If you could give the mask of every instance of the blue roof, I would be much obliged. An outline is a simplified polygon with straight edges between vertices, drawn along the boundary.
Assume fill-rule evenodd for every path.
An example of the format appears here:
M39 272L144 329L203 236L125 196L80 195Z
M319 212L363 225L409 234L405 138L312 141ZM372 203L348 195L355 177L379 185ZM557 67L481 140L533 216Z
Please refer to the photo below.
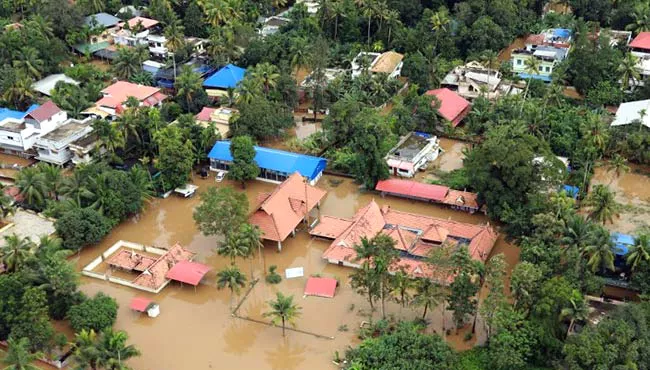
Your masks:
M215 73L209 77L204 81L203 86L207 88L221 88L219 89L235 88L244 77L246 69L238 67L234 65L228 64Z
M633 236L616 232L611 233L611 238L615 245L615 254L619 256L625 256L628 252L628 248L634 245L635 239Z
M541 80L545 82L550 82L552 81L552 77L550 76L546 76L538 75L534 74L532 75L525 73L519 73L519 77L523 79L536 79Z
M565 39L569 38L572 34L572 31L569 29L557 28L553 30L553 36Z
M18 120L23 118L29 113L39 107L39 105L37 104L33 104L24 112L13 110L6 108L0 108L0 121L9 118L17 119Z
M303 176L313 180L325 169L327 161L323 158L256 146L255 147L256 152L255 161L259 167L269 170L291 174L298 172ZM233 161L230 151L230 141L217 141L207 156L211 159L226 161Z
M566 194L570 196L575 199L576 199L579 193L579 187L568 185L564 184L566 185L563 185L562 190L566 192Z
M113 26L122 21L120 19L107 13L98 13L93 15L87 16L85 19L85 25L92 27L95 22L97 27L108 28ZM93 20L94 17L94 22Z

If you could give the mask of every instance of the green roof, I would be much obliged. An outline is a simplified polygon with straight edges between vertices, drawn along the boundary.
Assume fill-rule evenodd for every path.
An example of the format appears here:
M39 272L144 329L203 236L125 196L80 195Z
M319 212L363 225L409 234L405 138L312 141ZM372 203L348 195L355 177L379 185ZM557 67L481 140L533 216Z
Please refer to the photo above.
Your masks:
M89 53L91 54L97 51L102 50L110 46L110 42L106 41L102 42L93 44L79 44L74 46L75 50L79 51L79 52L84 54Z

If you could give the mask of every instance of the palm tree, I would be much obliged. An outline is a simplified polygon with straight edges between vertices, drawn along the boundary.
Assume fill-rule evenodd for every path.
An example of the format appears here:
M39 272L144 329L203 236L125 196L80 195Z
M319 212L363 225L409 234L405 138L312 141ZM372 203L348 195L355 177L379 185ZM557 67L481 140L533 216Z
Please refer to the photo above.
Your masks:
M131 77L139 73L142 69L142 63L144 60L142 50L135 48L119 47L117 50L117 54L114 60L111 68L116 77L123 80L130 80Z
M154 80L152 74L148 72L143 71L133 75L129 80L130 82L141 85L146 86L154 86L155 81Z
M0 192L2 192L0 196L0 221L6 219L10 215L14 214L15 210L14 201L12 197L4 193L4 185L0 184Z
M522 102L522 112L523 110L523 102L527 97L527 96L529 89L531 80L533 75L539 74L540 62L538 59L534 57L529 57L525 62L525 67L526 73L530 75L527 82L526 81L526 86Z
M107 329L102 332L98 346L101 354L98 363L98 368L104 368L108 370L127 370L123 362L131 358L139 356L140 352L132 345L127 345L128 336L126 332L122 331L118 331L116 332L111 329Z
M569 319L570 321L567 331L567 337L573 329L574 325L576 321L583 321L587 320L589 313L589 306L586 301L579 292L575 291L574 290L573 297L569 299L569 306L562 309L559 315L559 320L562 321Z
M276 296L276 300L268 301L268 304L271 310L263 314L264 317L271 317L271 321L273 325L277 325L280 321L282 325L282 335L285 336L285 331L286 323L289 323L293 326L295 326L294 320L301 315L301 307L297 306L293 301L293 296L284 296L281 292L277 292Z
M176 96L184 100L188 109L193 107L194 99L198 92L202 91L203 80L199 74L195 72L188 66L184 66L182 69L175 82Z
M615 201L615 193L611 191L607 186L601 185L596 185L586 198L584 204L590 209L589 218L595 220L604 224L608 222L612 223L614 216L618 217L620 205Z
M414 305L424 307L422 318L422 320L425 320L429 307L435 307L444 300L444 292L441 287L430 279L426 278L421 278L415 281L415 294L413 298Z
M169 50L173 52L177 51L183 46L185 42L184 31L184 27L180 20L175 20L167 26L164 30L164 34L166 41L166 45Z
M362 8L362 13L364 17L367 17L367 44L370 45L370 44L372 17L377 14L375 5L369 1L366 1L366 3Z
M644 124L644 119L647 114L647 113L646 109L641 109L639 112L639 131L640 133L643 128Z
M291 66L296 68L296 72L301 68L307 65L309 61L309 43L307 39L303 37L297 37L292 39L293 41L289 48L289 55L291 55Z
M230 258L232 266L234 265L236 257L245 257L249 255L248 246L245 240L236 232L231 232L226 235L224 242L220 243L217 249L217 253L222 256L226 256Z
M79 170L73 172L71 176L64 177L61 188L62 196L63 194L66 198L75 200L77 204L82 205L86 201L90 200L94 198L93 192L89 189L87 181L85 177Z
M62 171L61 167L50 164L45 163L41 163L38 167L44 176L45 184L51 197L58 201L63 178Z
M122 115L118 117L115 123L118 129L120 130L125 141L127 144L130 137L135 137L136 142L140 143L141 139L138 130L138 108L130 107L125 110ZM129 102L127 101L126 105L128 106Z
M132 167L129 171L129 176L135 188L138 193L138 197L144 201L150 200L154 196L153 189L153 185L151 175L147 169L140 165L137 165Z
M251 104L261 93L259 87L253 79L249 78L244 78L236 88L237 96L236 101L236 105Z
M277 86L277 82L280 77L279 69L274 65L266 62L256 65L251 72L251 77L255 80L257 84L263 86L264 93L267 95L269 94L271 88L275 88Z
M114 154L117 148L124 148L125 144L124 136L121 131L117 129L115 125L105 120L96 120L92 122L93 131L97 136L100 142L100 146L105 148L110 154Z
M599 228L595 233L593 239L583 248L582 253L583 256L588 258L587 263L592 272L600 271L603 272L607 269L614 272L614 257L613 248L614 246L609 233L605 228Z
M394 27L399 27L402 23L400 19L400 15L398 11L394 10L389 10L386 14L385 20L388 27L387 44L390 48L391 37L392 35L392 31ZM336 20L338 21L338 17Z
M404 307L411 299L410 293L415 286L415 281L404 271L400 270L394 274L390 282L390 288L396 302L400 304Z
M41 353L29 353L29 338L10 338L7 342L8 347L5 358L1 360L3 364L8 365L2 369L7 370L39 370L39 367L30 364L43 356Z
M89 9L92 13L100 13L104 11L105 7L105 1L103 0L88 0L86 4Z
M81 332L75 334L75 340L73 343L73 353L75 362L79 369L85 369L98 370L98 363L100 363L102 354L98 346L98 337L96 333L93 329L87 330L82 328Z
M30 237L23 238L15 234L4 236L4 245L0 249L0 258L5 266L6 270L10 272L16 272L30 257L34 255L35 247L34 243L28 238Z
M608 170L614 174L614 175L610 181L610 185L614 178L619 178L623 174L629 172L630 168L627 164L627 159L619 154L617 152L610 160L607 164Z
M447 10L448 9L444 8L438 11L431 15L429 22L431 25L432 29L435 33L436 37L435 46L436 51L437 51L439 40L440 34L447 31L447 27L451 21Z
M650 3L646 1L642 1L637 3L632 14L633 20L634 18L634 23L629 24L626 28L627 30L631 30L637 33L650 31Z
M7 86L2 95L4 100L11 103L20 110L26 109L30 102L34 100L35 96L34 90L32 88L32 79L23 72L19 71L13 79L11 83Z
M23 71L30 77L39 78L41 77L44 66L44 61L39 58L39 51L34 48L29 46L25 46L19 50L16 54L12 63L13 67Z
M222 289L226 287L231 291L230 300L230 305L231 311L233 308L233 297L234 293L239 294L241 288L243 288L246 284L247 278L240 270L236 265L232 265L217 273L217 288Z
M483 53L480 58L483 65L487 68L488 72L487 84L488 88L488 95L490 91L490 81L491 71L500 67L500 62L497 53L491 50L488 50Z
M629 253L627 254L626 261L627 264L632 271L636 270L636 269L640 262L644 262L650 261L650 236L647 234L640 234L635 240L634 245L630 249Z
M617 69L621 79L621 86L623 90L628 90L630 87L630 81L632 82L632 86L636 86L637 81L641 78L639 72L637 68L638 58L630 52L628 52Z
M16 185L20 191L20 193L24 198L25 202L30 205L39 208L43 206L45 202L45 197L48 191L45 176L38 167L28 167L21 170L18 174L16 180Z
M261 265L264 265L263 261L264 257L263 256L262 249L264 246L262 240L262 232L258 226L247 223L243 223L240 227L239 234L239 238L241 238L242 242L246 247L248 251L248 255L251 260L251 280L253 279L253 275L252 260L254 255L254 251L257 250L259 255ZM266 271L266 267L262 266L262 271Z
M566 226L560 243L565 247L565 255L568 251L572 250L580 253L589 242L589 241L593 236L593 229L592 224L588 222L580 215L575 214L566 220Z
M224 0L206 0L204 1L200 1L199 3L203 8L207 23L216 28L229 19L233 12L233 10L228 3Z
M339 19L346 16L344 2L339 0L331 1L329 16L334 19L334 40L336 40L338 32L339 24ZM390 35L389 38L390 40Z

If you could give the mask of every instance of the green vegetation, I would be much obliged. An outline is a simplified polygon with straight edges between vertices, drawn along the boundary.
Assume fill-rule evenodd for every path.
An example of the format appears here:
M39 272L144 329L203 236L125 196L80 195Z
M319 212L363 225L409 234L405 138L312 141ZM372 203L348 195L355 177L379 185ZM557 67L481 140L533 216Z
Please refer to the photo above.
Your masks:
M281 322L282 330L282 335L285 336L285 328L287 323L295 326L295 321L301 314L301 307L296 305L293 301L294 296L286 296L279 292L276 295L276 300L268 301L267 303L270 310L263 314L264 317L270 317L274 326Z
M68 312L68 316L71 325L75 332L80 332L83 330L94 330L98 332L111 327L114 323L116 319L118 306L116 301L112 298L100 292L95 295L95 297L88 299L77 305L72 306Z

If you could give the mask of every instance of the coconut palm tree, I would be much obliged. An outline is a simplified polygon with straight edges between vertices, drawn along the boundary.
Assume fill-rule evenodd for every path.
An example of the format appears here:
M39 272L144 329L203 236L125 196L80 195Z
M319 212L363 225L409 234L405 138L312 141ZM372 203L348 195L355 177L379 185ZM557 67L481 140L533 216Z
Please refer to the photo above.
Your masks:
M264 246L262 240L262 232L258 226L247 223L243 223L240 227L239 233L238 237L242 240L242 242L246 247L248 252L248 256L251 260L251 281L254 277L253 272L252 262L255 250L257 250L260 260L260 264L262 268L262 271L266 271L263 261L264 257L263 256L262 249Z
M627 159L619 154L617 152L607 163L607 167L610 172L613 172L614 176L611 178L610 183L616 178L619 178L623 174L629 172L630 168L627 164Z
M10 338L7 342L8 350L7 348L6 357L1 360L2 363L7 366L2 368L5 370L39 370L39 368L31 363L42 357L42 353L29 353L29 338Z
M72 349L75 362L79 369L85 369L98 370L98 364L101 360L101 352L98 346L98 336L93 329L87 330L82 328L81 332L75 334L75 339L73 343Z
M247 104L251 104L261 93L259 86L256 83L256 81L250 78L244 78L239 84L236 89L237 94L236 103L238 105Z
M607 186L601 185L596 185L586 198L584 204L590 209L589 218L596 221L601 222L604 224L608 222L612 223L615 216L618 217L620 206L615 199L615 193L611 191Z
M634 31L635 33L646 32L650 31L650 3L646 1L642 1L637 3L632 14L634 22L628 25L625 29Z
M217 273L217 288L222 289L226 287L231 291L230 300L230 305L231 311L233 308L233 297L234 293L239 294L240 290L246 285L247 278L240 270L236 265L232 265Z
M599 271L603 272L607 269L614 272L614 254L613 250L614 246L609 233L606 229L600 228L595 231L593 239L582 249L582 255L588 259L587 264L593 272Z
M138 108L133 107L129 107L116 119L115 124L119 131L120 130L123 138L127 144L130 137L135 138L136 142L140 143L141 139L138 130ZM129 106L130 103L127 101L126 105Z
M100 13L104 11L106 3L104 0L87 0L86 5L92 14L93 13Z
M181 73L177 77L174 85L176 89L176 96L184 100L187 108L189 109L194 106L194 99L200 91L202 91L203 80L199 74L195 72L189 66L185 66L181 69Z
M415 293L413 299L413 303L417 306L424 307L422 320L426 319L427 312L429 308L438 306L444 299L444 292L441 286L435 283L431 279L425 278L416 279L415 288Z
M394 274L390 282L390 289L394 300L398 303L404 307L411 301L411 297L410 293L416 285L416 281L412 278L404 271L400 270Z
M291 55L291 66L295 68L296 72L300 69L308 64L310 56L309 53L309 44L308 40L304 37L297 37L292 39L292 42L289 48L289 55Z
M16 185L20 191L21 196L23 196L25 202L29 205L40 209L45 203L45 198L48 191L45 176L38 167L28 167L21 170L18 174L16 180Z
M566 220L566 224L561 243L565 247L564 251L566 255L569 251L573 251L580 253L589 242L592 239L594 230L591 223L588 222L580 215L575 214Z
M277 325L280 321L282 325L282 335L285 336L285 331L286 323L289 323L293 326L295 326L294 320L299 317L301 313L301 307L297 306L293 301L293 296L284 296L281 292L277 292L276 296L276 300L268 301L270 311L264 313L263 317L270 317L273 325Z
M143 200L146 201L150 200L153 196L153 185L150 172L141 165L137 165L132 167L129 171L129 176L135 188L138 192L138 197Z
M142 63L145 59L142 50L138 48L119 47L117 50L117 54L111 67L112 71L118 79L127 80L140 72L142 68Z
M34 243L27 237L23 238L15 234L4 236L4 245L0 249L0 258L5 266L6 270L10 272L16 272L30 257L34 255L35 247Z
M126 344L128 337L127 333L123 331L114 331L111 329L106 329L101 334L98 345L100 353L100 358L97 364L99 368L103 368L109 370L128 370L125 366L124 362L131 358L139 356L140 352L135 346Z
M531 76L535 75L540 72L539 71L540 66L540 62L537 58L533 57L529 57L524 63L526 72L528 74ZM523 110L523 102L527 97L530 85L531 79L533 77L529 77L527 83L526 81L526 86L522 102L522 112Z
M387 44L390 48L390 45L392 33L393 28L398 27L402 24L399 12L395 10L389 10L386 14L385 20L388 27ZM338 17L336 20L338 21Z
M210 24L211 26L216 27L220 26L222 23L226 23L234 11L228 2L224 0L205 0L198 3L203 8L206 22Z
M25 110L28 106L35 98L35 93L32 87L32 79L23 72L19 71L18 72L11 82L5 89L2 96L5 101L9 102L20 110Z
M617 69L621 80L621 86L623 90L629 90L631 81L632 86L636 86L637 81L641 78L639 72L637 68L638 58L630 52L628 52L621 62Z
M573 291L573 297L569 299L569 306L561 309L559 316L559 320L562 321L569 319L570 321L567 331L567 337L573 329L574 325L576 321L583 321L587 320L589 312L589 306L586 301L578 291Z
M61 167L46 163L42 163L38 165L41 172L44 176L45 184L47 188L49 195L53 198L58 201L59 199L63 177Z
M40 58L39 51L34 48L29 46L25 46L15 53L14 59L12 63L13 67L23 71L29 76L35 78L41 78L44 65L44 61Z
M224 242L221 242L217 248L217 253L222 256L226 256L230 258L232 266L234 265L236 257L240 257L244 258L249 255L248 245L246 240L236 232L231 232L226 235Z
M125 144L124 136L120 130L118 130L116 126L109 122L105 120L96 120L92 122L93 131L97 136L100 142L100 146L106 149L110 154L114 154L117 148L124 148Z
M630 270L635 271L640 262L644 262L650 261L650 236L647 234L640 234L635 240L634 245L630 249L628 255L627 253L626 262L630 269Z
M64 178L62 184L61 189L62 195L69 199L73 199L77 204L81 205L94 198L95 196L88 186L88 182L84 175L79 171L74 171L71 175Z
M164 30L164 34L166 41L166 45L169 50L173 52L177 51L183 46L185 42L184 31L184 27L180 20L175 20L167 26Z
M448 12L446 8L445 8L432 14L429 20L430 25L431 23L431 28L434 32L436 36L435 41L435 48L437 51L439 40L440 34L446 32L447 28L451 21Z
M268 95L271 88L275 88L277 86L277 82L280 77L279 69L274 65L265 62L257 65L252 69L251 74L252 78L257 82L255 83L263 86L263 90L266 95Z
M500 65L500 61L499 61L497 53L491 50L483 52L480 57L481 62L486 69L487 67L488 73L487 83L488 87L488 94L490 91L490 87L489 89L491 74L492 70L499 69Z
M14 214L15 210L14 201L12 197L4 193L4 185L0 184L0 220L4 220L10 215Z
M339 24L339 19L345 17L346 17L344 2L339 0L334 1L330 1L331 5L330 9L329 16L334 19L334 33L333 37L336 41L337 39ZM390 39L390 30L389 32L389 41Z

